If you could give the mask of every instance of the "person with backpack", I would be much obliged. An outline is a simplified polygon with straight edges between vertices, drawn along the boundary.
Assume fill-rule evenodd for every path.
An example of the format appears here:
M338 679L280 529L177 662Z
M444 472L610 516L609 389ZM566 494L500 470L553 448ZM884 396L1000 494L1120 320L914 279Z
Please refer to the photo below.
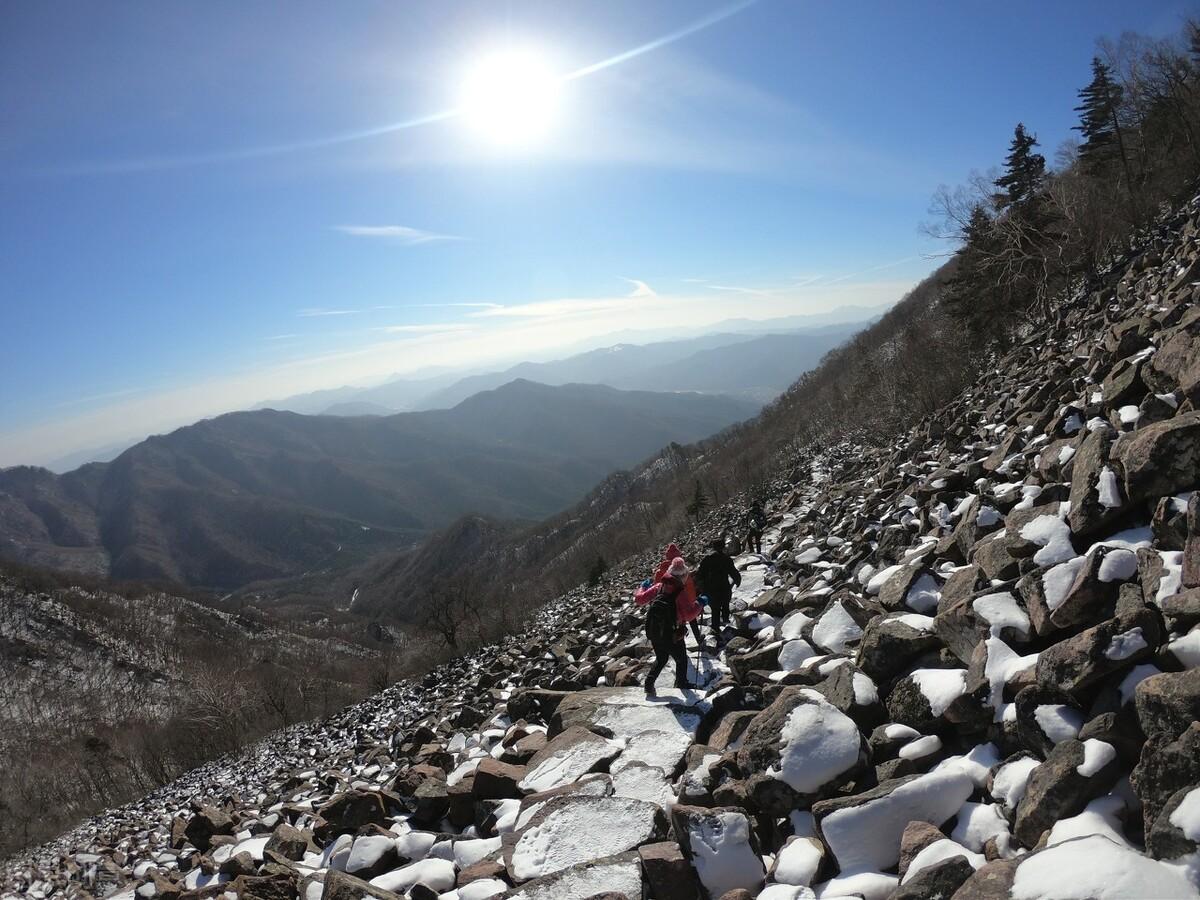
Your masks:
M644 584L635 594L635 603L639 606L647 606L645 625L646 634L655 653L655 661L645 680L645 693L647 697L653 696L657 679L670 659L675 662L675 687L686 690L693 686L687 679L688 668L681 606L683 602L684 582L673 574L666 574L656 583Z
M730 606L733 588L741 585L741 576L732 559L726 552L726 540L723 538L712 541L711 552L703 558L695 575L701 589L709 596L711 613L711 626L713 633L719 637L721 630L730 622Z
M675 566L675 575L683 586L681 604L682 622L690 627L698 647L703 650L706 646L699 627L699 619L702 611L695 583L687 567L681 551L674 542L667 546L664 556L657 569L653 581L658 584Z
M767 525L766 515L760 502L754 501L747 515L747 534L746 549L761 555L762 551L762 537Z

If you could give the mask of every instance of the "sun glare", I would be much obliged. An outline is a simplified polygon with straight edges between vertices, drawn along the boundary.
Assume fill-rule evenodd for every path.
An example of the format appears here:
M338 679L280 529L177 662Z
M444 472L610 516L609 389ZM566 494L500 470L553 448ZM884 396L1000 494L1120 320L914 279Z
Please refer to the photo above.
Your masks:
M509 147L531 145L546 136L558 116L563 81L541 55L528 49L512 49L495 53L481 59L469 69L463 81L460 108L465 122L477 133L492 143Z

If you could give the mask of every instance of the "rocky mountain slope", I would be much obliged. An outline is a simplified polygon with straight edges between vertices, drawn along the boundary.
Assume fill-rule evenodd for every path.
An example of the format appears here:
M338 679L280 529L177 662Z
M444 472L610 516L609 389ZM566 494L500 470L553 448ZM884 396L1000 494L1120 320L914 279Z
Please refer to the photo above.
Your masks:
M0 854L52 834L102 807L134 797L213 755L289 722L324 715L369 692L388 642L370 639L360 621L325 621L315 627L274 620L254 610L235 611L164 593L49 584L0 569L0 795L6 803L0 821Z
M145 440L110 463L89 465L63 476L26 466L0 471L0 555L30 564L130 579L165 579L189 585L229 589L258 581L347 566L409 544L469 512L536 521L565 507L614 470L636 463L671 441L696 441L752 414L755 406L725 397L620 391L588 384L554 387L519 381L465 400L453 409L379 417L312 417L269 411L230 414Z
M1200 204L1196 201L1121 271L1067 299L954 402L912 426L893 448L841 443L788 454L788 486L773 496L765 556L743 555L734 622L720 651L700 657L697 691L641 691L649 652L629 593L657 559L651 552L624 562L597 589L576 589L546 607L526 633L460 658L417 683L402 683L323 722L282 731L244 755L205 766L134 805L110 813L6 865L7 889L45 896L72 890L129 897L478 898L888 898L1195 897L1200 884ZM732 502L709 513L684 541L689 556L734 523L741 506Z

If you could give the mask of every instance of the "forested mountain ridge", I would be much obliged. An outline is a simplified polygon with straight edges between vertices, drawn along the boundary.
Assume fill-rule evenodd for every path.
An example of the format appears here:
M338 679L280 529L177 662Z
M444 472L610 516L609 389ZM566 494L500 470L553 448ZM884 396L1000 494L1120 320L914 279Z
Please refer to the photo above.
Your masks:
M467 512L535 521L564 507L613 470L633 464L668 443L702 438L750 415L754 406L728 398L690 394L650 394L583 385L552 387L519 381L468 399L453 409L379 417L312 417L268 410L228 414L143 441L108 464L92 464L62 476L25 467L0 471L0 532L4 555L21 562L123 578L158 579L225 589L363 560L385 549L408 545Z

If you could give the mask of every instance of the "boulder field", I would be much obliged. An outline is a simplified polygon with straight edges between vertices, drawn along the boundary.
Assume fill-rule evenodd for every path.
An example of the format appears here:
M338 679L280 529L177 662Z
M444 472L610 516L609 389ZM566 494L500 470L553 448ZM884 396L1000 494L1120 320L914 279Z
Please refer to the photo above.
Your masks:
M619 565L595 588L579 588L544 608L527 631L450 663L417 682L400 683L326 721L293 727L5 864L3 889L36 897L217 898L524 900L887 898L1195 897L1200 881L1200 209L1194 201L1093 287L1062 300L962 395L883 448L849 442L799 451L776 479L763 555L741 554L732 627L698 659L695 690L641 688L651 653L630 594L655 561L652 553ZM732 503L711 512L683 541L691 559L740 514Z

